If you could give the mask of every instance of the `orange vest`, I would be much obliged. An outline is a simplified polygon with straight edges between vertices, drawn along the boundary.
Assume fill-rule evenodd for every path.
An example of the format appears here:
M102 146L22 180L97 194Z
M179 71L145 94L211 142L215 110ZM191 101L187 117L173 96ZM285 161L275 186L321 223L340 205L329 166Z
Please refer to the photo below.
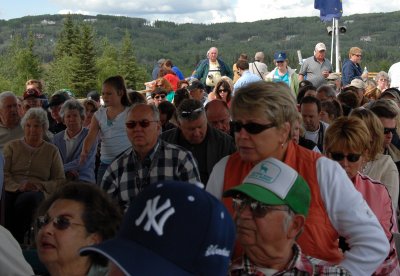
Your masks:
M338 247L338 234L332 225L328 216L321 197L317 176L316 165L316 161L322 155L304 148L292 142L289 142L284 162L297 171L308 183L311 191L311 204L303 232L297 241L304 253L313 257L337 264L344 258ZM223 191L227 190L240 184L254 166L251 163L243 161L240 157L239 153L236 152L229 157L225 170ZM224 198L223 202L233 216L232 202L231 198ZM234 258L238 256L238 250L235 251Z

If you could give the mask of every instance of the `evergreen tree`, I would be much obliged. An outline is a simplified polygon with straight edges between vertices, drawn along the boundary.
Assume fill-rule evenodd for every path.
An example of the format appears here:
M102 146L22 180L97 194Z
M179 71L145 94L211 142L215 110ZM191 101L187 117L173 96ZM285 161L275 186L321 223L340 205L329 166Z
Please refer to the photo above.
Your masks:
M123 40L121 48L120 61L120 68L121 74L124 78L128 88L137 89L142 89L146 78L145 74L145 70L144 70L137 65L136 60L133 43L130 35L128 31L126 31Z
M73 83L72 79L73 73L77 63L77 58L75 55L76 48L79 41L78 33L76 31L75 25L72 19L72 15L68 14L64 20L63 27L60 33L56 42L55 48L54 61L51 62L47 68L46 73L46 78L47 88L50 93L52 93L60 89L67 88L71 88Z
M75 57L66 55L61 57L50 63L49 67L47 68L45 77L46 81L46 85L47 91L51 94L61 89L66 88L72 88L72 74L77 62Z
M64 20L63 28L59 35L56 46L55 51L55 59L60 58L65 55L69 56L73 56L78 40L78 34L76 31L74 23L70 14L68 14L66 18Z
M85 97L88 92L96 87L97 74L96 63L96 57L94 43L94 36L92 28L87 24L82 24L80 28L80 33L79 42L77 45L75 53L77 63L73 71L72 80L72 89L76 92L76 96L80 96Z
M111 44L107 38L106 38L101 42L103 51L100 57L97 59L96 64L98 74L97 75L97 87L101 87L104 80L111 76L114 76L120 74L119 69L118 52L114 45Z
M9 90L21 95L24 90L26 81L33 78L38 79L40 78L42 73L39 60L34 51L34 46L35 44L33 34L30 32L28 36L28 41L24 41L20 35L15 35L10 46L7 49L0 63L1 67L0 73L2 76L1 84L8 87L2 87L2 91Z

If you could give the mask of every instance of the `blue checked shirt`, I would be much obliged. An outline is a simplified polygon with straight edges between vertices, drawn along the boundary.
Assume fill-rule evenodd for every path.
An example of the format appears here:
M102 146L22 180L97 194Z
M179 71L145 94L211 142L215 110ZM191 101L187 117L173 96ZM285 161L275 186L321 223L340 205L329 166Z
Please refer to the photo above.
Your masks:
M144 160L140 161L133 148L127 151L110 165L105 173L102 181L101 188L107 192L113 199L117 201L119 205L123 210L127 209L131 201L134 200L135 196L147 186L151 184L166 180L175 180L196 183L200 182L200 175L196 161L190 152L176 145L168 143L159 139L157 143Z

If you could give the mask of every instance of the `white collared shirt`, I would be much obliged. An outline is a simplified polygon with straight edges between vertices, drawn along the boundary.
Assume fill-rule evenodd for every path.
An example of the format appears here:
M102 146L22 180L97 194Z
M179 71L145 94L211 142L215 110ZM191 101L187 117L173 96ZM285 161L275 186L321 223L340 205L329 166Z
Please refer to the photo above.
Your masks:
M68 160L76 148L78 144L78 138L81 133L83 129L82 127L81 130L73 137L69 137L67 133L67 130L65 130L64 134L64 138L66 146L66 156Z

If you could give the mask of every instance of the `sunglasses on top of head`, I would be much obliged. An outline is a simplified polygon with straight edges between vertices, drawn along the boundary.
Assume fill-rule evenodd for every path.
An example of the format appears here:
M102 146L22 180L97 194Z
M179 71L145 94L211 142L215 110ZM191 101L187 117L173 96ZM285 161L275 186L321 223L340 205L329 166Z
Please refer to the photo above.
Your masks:
M231 127L232 127L234 132L240 132L243 127L249 134L258 134L267 129L275 127L276 125L275 123L263 124L253 123L249 123L243 124L242 122L236 121L231 121Z
M193 113L198 113L204 111L204 107L202 107L189 111L181 111L181 113L180 113L182 118L187 118L191 117Z

